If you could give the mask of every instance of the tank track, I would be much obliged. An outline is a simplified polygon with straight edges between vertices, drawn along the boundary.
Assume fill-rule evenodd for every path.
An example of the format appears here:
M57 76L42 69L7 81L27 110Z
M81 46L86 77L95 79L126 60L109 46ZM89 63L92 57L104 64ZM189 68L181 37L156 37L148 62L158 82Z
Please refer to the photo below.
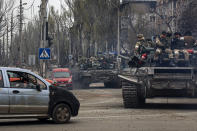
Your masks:
M123 103L125 108L135 108L140 106L144 104L145 102L145 98L140 97L140 91L137 87L137 85L133 84L128 81L122 81L122 89Z

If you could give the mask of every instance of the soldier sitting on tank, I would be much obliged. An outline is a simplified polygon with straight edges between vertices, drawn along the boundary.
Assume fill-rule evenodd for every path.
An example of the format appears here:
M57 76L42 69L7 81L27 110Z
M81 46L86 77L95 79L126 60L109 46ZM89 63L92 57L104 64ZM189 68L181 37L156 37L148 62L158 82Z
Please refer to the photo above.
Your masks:
M185 49L190 49L194 47L196 43L195 44L196 41L192 35L193 34L189 31L188 31L183 35L185 36L180 39L184 40L185 44Z
M153 48L155 47L155 45L153 41L152 40L152 39L147 38L146 41L146 47Z
M143 52L143 46L145 46L145 42L146 44L145 39L143 35L144 34L138 34L137 37L138 40L136 44L135 43L135 48L134 53L137 55L141 55Z
M181 33L179 32L175 32L174 34L174 38L173 38L171 46L172 50L174 50L175 60L176 63L178 63L180 58L180 53L183 53L184 55L184 59L187 63L189 60L189 54L187 50L185 50L185 47L184 42L185 41L181 40Z
M145 39L143 35L144 34L138 34L137 36L138 40L135 46L134 53L136 55L134 55L129 63L129 66L136 67L140 67L144 65L147 61L146 61L148 57L148 56L147 52L148 53L146 49L149 47L152 47L153 44L151 40L147 41Z
M167 39L167 34L164 30L161 35L159 36L161 37L157 37L156 40L156 49L154 59L155 61L159 61L159 57L160 57L162 53L166 53L167 54L170 61L169 65L172 66L174 66L173 59L173 54L171 48L171 44Z

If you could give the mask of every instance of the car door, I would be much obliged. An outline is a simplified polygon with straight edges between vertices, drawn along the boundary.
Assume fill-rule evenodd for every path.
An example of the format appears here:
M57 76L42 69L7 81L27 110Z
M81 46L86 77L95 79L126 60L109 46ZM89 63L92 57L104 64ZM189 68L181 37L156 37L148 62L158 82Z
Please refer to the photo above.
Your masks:
M10 85L9 95L10 101L10 113L15 114L46 114L48 113L49 93L47 86L43 81L39 79L35 76L29 73L22 72L16 71L7 71L7 73L10 78L9 77ZM40 85L41 91L40 91L35 87Z
M0 71L0 114L8 114L9 112L9 98L8 91L9 89L7 85L6 84L8 83L4 82L5 80L4 76L3 78L3 73L1 69Z

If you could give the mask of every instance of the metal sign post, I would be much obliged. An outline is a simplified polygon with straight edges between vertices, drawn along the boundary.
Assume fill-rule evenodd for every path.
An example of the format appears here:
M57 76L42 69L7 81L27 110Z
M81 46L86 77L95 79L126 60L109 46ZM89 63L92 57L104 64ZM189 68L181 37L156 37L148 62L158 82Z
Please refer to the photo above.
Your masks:
M41 21L41 43L40 47L43 48L45 48L47 43L46 29L47 17L47 6L48 0L42 0L41 2L40 11L41 15L40 13ZM40 62L40 74L44 77L46 77L46 63L45 59L42 59ZM43 57L41 55L41 59L42 58L48 58L44 56L48 54L45 52L47 51L43 52ZM39 56L40 58L40 53Z

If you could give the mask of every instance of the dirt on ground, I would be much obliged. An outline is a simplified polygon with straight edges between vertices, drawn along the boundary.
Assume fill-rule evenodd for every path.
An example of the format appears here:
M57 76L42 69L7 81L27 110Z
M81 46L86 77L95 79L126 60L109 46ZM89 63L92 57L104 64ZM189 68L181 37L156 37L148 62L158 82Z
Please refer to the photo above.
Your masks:
M197 131L197 99L175 98L165 98L149 99L146 101L147 103L144 107L136 109L126 109L123 107L121 89L108 89L102 88L95 89L92 85L93 89L75 90L72 91L80 101L81 105L78 117L73 117L68 124L55 124L51 121L45 122L41 122L37 120L26 119L20 120L0 120L0 130L7 131L56 131Z

